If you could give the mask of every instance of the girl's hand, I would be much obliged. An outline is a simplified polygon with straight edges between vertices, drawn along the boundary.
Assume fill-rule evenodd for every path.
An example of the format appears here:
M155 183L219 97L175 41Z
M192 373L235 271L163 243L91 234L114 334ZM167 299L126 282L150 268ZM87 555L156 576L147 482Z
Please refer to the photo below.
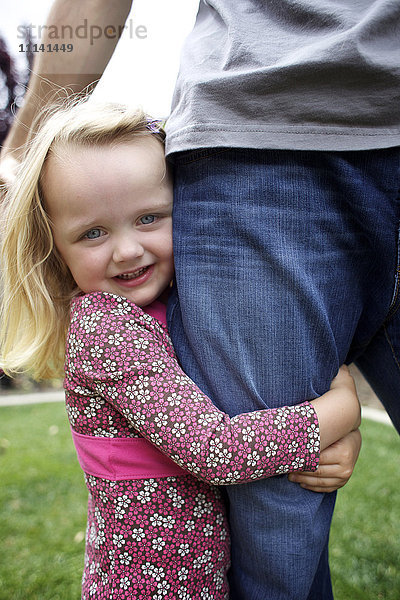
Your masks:
M352 475L359 453L361 446L361 435L359 429L353 431L321 452L319 466L315 472L301 472L291 473L288 477L290 481L300 484L301 487L316 492L332 492L345 485Z
M361 412L354 381L347 367L342 366L331 384L330 390L318 398L311 401L318 417L320 433L320 442L321 452L346 436L351 432L359 427L361 420Z

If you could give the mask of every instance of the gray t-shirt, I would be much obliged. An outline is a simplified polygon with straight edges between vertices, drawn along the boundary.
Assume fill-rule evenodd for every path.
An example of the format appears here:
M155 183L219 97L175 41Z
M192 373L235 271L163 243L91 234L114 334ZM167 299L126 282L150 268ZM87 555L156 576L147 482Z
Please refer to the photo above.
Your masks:
M400 0L201 0L196 23L183 48L180 70L174 95L172 112L167 124L167 152L214 146L323 150L359 150L400 145Z

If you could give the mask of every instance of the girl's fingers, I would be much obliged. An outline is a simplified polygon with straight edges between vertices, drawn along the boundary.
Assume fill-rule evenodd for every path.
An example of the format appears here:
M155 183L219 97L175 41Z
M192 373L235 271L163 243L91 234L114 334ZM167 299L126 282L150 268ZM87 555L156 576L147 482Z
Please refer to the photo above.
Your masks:
M319 467L315 472L295 472L288 475L289 480L300 485L301 487L316 492L330 492L338 489L346 484L350 478L353 472L355 464L357 460L361 445L361 436L359 430L355 430L346 436L321 452Z
M325 480L323 486L316 485L300 484L301 487L310 491L317 493L329 493L335 491L341 487L343 487L340 482L338 482L335 480L331 480L330 486L328 483L328 480Z
M348 473L344 474L343 469L340 465L322 465L314 472L301 472L291 473L288 478L291 481L300 485L300 486L313 491L324 492L329 492L338 489L346 484L351 474Z
M295 481L297 483L302 487L311 491L322 493L323 492L330 492L334 491L338 489L347 483L347 479L340 478L334 477L319 477L314 474L309 475L303 474L302 477ZM290 481L294 480L289 476Z

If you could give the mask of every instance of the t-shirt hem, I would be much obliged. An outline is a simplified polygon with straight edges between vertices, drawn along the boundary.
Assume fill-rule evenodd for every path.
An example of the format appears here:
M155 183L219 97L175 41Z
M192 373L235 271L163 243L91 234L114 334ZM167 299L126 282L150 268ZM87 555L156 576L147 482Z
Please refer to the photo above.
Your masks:
M331 127L327 128L310 128L291 126L284 129L276 127L266 128L247 128L243 130L212 126L208 127L194 125L176 132L169 132L167 127L166 153L170 154L183 151L203 148L222 147L261 149L303 150L314 151L354 151L389 148L400 145L400 130L376 130L357 128L352 129Z

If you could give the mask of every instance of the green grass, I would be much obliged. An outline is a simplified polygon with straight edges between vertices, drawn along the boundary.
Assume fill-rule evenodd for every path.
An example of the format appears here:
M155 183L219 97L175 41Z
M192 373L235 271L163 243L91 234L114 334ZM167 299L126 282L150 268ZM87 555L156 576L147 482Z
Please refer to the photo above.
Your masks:
M339 493L333 521L330 552L335 596L336 600L400 600L400 438L392 427L365 420L362 427L363 445L356 469L350 481Z
M31 406L0 408L0 600L79 600L84 544L82 538L85 527L87 495L72 443L63 404L43 404ZM392 427L366 421L363 425L363 446L359 461L351 481L339 494L331 536L331 562L336 600L400 600L400 501L399 494L400 470L400 440Z
M0 600L78 600L80 596L80 583L82 571L84 544L82 536L86 523L87 492L75 455L63 404L44 404L0 409L0 528L1 534L0 555Z

